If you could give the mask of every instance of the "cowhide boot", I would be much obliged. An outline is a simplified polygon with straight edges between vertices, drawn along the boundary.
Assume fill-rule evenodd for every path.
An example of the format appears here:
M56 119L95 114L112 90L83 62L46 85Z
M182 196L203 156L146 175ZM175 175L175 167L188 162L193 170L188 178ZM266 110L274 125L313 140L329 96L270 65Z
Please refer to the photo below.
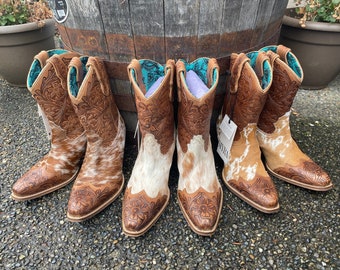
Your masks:
M114 201L121 192L124 184L124 178L122 170L125 141L125 125L116 105L111 91L108 78L103 61L96 57L76 57L70 62L68 76L68 90L70 99L80 120L81 124L85 129L87 140L87 145L85 157L80 171L75 181L71 191L68 204L67 215L68 219L73 222L79 222L92 217L101 211Z
M174 60L168 60L165 67L151 60L139 60L133 59L128 67L128 73L135 95L136 104L141 135L141 142L139 152L133 168L131 176L128 182L123 201L122 218L122 223L123 231L126 235L135 237L143 234L150 229L160 216L168 203L170 196L168 184L170 167L172 163L175 144L174 140L175 136L173 106L173 90Z
M223 196L222 189L217 177L216 170L210 137L210 123L213 107L216 88L219 77L219 67L215 59L204 58L200 58L191 63L188 63L182 60L177 61L176 66L179 108L178 109L178 120L177 151L179 175L178 190L178 201L185 218L193 231L200 235L207 236L212 235L215 231L218 224L222 206Z
M82 159L84 155L86 142L86 137L83 129L68 97L66 82L68 64L73 57L79 55L63 50L53 50L49 51L43 51L36 55L30 68L27 80L27 86L33 97L35 99L48 120L51 131L51 144L49 152L43 157L13 185L11 195L13 199L21 201L33 199L54 191L66 185L75 179Z
M275 176L280 179L295 185L308 189L318 191L326 191L332 188L332 183L327 173L304 153L300 149L294 140L291 135L289 120L291 107L299 87L303 79L303 71L295 55L285 46L280 45L278 46L271 46L261 49L266 51L271 60L273 67L273 82L269 92L268 97L261 114L258 123L257 138L265 158L268 170Z
M227 162L225 162L222 174L223 179L228 188L237 196L255 208L265 213L271 213L279 211L278 195L276 189L261 160L261 153L258 142L256 138L256 128L259 116L265 103L268 91L272 82L272 71L269 60L265 53L253 52L246 54L231 54L231 73L230 86L227 92L221 114L218 116L217 125L218 136L221 136L221 125L223 118L227 115L236 124L237 128L231 147Z

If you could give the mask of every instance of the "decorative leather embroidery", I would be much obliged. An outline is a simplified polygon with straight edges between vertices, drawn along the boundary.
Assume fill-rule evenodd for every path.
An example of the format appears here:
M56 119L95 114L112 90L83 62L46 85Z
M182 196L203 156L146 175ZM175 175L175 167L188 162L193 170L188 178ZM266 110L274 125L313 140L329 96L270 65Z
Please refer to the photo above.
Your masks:
M288 72L288 67L285 63L276 61L274 63L273 82L268 94L268 97L260 116L258 123L258 127L263 131L267 133L273 133L275 129L274 123L282 116L289 111L291 107L301 82L296 79L296 80L291 79Z
M135 94L136 99L136 103L141 134L142 134L142 138L145 137L145 134L149 133L153 134L157 141L160 145L162 154L166 154L170 148L174 140L174 124L173 105L169 97L169 83L165 83L163 88L158 89L151 97L147 99L138 93Z
M241 73L240 78L238 82L238 87L237 92L229 94L229 99L225 100L226 113L229 115L236 124L238 128L237 129L234 140L238 140L240 137L240 131L250 123L257 123L261 112L266 100L267 96L267 92L264 93L259 86L255 83L258 79L253 73L249 64L244 66L244 67Z
M325 186L330 184L331 182L330 178L326 172L318 165L312 161L302 161L301 166L293 166L289 164L285 164L285 167L281 167L274 170L274 172L287 178L289 178L297 181L303 183L316 186Z
M204 150L207 151L208 145L210 138L210 123L214 101L215 91L211 90L203 97L201 99L197 99L190 95L188 91L182 88L179 92L181 96L181 102L179 103L178 116L178 138L182 149L184 153L187 152L187 147L194 135L202 135L204 142Z
M130 231L140 231L144 228L146 229L148 225L151 225L154 220L162 213L162 210L167 201L167 195L160 195L155 198L151 198L146 194L144 190L136 194L131 194L131 188L126 189L123 201L123 223L125 228Z
M278 195L275 187L270 177L265 177L258 176L252 181L247 181L242 178L234 179L228 181L228 185L229 184L244 196L254 202L262 206L267 207L273 207L277 205L278 201Z
M202 188L199 188L197 191L189 195L184 188L184 191L178 190L178 196L181 204L184 209L185 213L193 223L197 227L201 230L205 230L213 228L216 223L218 222L220 202L221 200L221 188L216 192L209 193Z
M34 197L37 193L43 192L48 190L52 191L56 189L58 185L70 181L79 168L80 163L85 151L86 139L84 132L67 94L67 90L63 88L60 79L56 75L59 69L65 68L61 62L61 66L52 66L49 62L38 76L36 82L31 90L32 94L48 118L51 128L52 135L51 148L48 154L45 156L18 180L13 187L13 195L17 197L28 196ZM66 64L69 59L65 58ZM62 56L53 56L56 58Z
M100 211L100 206L114 198L118 195L124 182L122 168L125 140L125 126L114 101L111 91L106 91L110 88L108 80L99 80L99 76L105 76L103 68L96 59L89 57L88 62L89 70L87 74L86 83L82 83L78 94L81 99L74 101L74 106L81 123L85 129L87 140L87 147L84 162L72 189L69 200L68 209L68 214L73 216L72 218L81 218L94 211Z

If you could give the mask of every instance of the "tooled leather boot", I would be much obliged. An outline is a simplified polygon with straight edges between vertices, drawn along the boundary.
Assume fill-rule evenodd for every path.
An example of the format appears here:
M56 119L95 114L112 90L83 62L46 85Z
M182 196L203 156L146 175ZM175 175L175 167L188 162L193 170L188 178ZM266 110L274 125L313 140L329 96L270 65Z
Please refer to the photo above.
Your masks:
M122 214L122 223L123 231L126 235L136 237L141 235L148 231L161 215L168 203L170 197L170 193L168 185L169 173L172 162L175 145L175 134L173 108L173 86L174 64L174 60L168 60L165 67L151 60L139 60L133 59L128 67L128 75L134 91L138 116L139 126L141 137L140 149L124 194Z
M271 213L279 211L278 195L276 189L272 180L266 171L261 159L261 153L258 142L256 138L256 127L259 116L265 103L268 91L272 81L272 72L268 57L264 53L252 52L245 55L244 53L231 55L231 76L229 93L227 92L221 113L218 118L217 123L217 127L218 137L221 133L221 124L224 117L228 115L233 122L238 126L231 147L227 162L225 162L222 174L223 179L226 185L234 194L255 208L265 213Z
M266 51L271 60L273 67L273 82L269 92L268 97L258 122L257 138L266 161L267 168L274 176L289 183L308 189L318 191L326 191L332 188L332 183L327 173L304 153L300 149L294 140L291 135L289 120L291 107L299 87L303 79L303 71L295 55L286 46L281 45L277 46L267 46L261 50Z
M83 163L80 171L75 181L71 191L68 203L67 216L70 221L75 222L79 222L88 219L92 217L101 211L116 199L121 192L124 184L124 178L122 170L125 141L125 125L116 105L110 88L108 76L103 61L96 57L83 57L79 57L73 58L69 65L68 80L68 88L69 96L82 125L86 133L87 141L87 147Z
M200 235L207 236L212 235L215 231L218 224L222 206L223 198L223 194L222 189L217 177L216 170L210 137L210 123L213 107L216 88L219 77L219 69L216 59L200 58L191 63L187 63L181 60L177 61L176 66L179 105L178 112L177 156L179 174L178 191L178 201L185 218L193 231ZM189 73L194 71L200 81L189 82ZM198 87L203 88L203 93L196 92ZM200 87L198 82L202 82L205 84Z
M61 50L52 50L50 51L43 51L36 55L30 68L27 80L27 87L47 118L51 129L51 144L49 152L43 157L13 185L11 195L13 199L21 201L33 199L44 195L59 189L74 180L76 176L85 151L86 139L83 129L68 97L66 82L68 64L71 59L78 54Z

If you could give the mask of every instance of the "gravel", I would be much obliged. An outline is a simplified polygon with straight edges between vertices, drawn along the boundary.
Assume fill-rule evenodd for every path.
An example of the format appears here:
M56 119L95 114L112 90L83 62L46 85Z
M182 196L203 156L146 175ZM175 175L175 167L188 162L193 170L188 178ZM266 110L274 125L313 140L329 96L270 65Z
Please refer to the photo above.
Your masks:
M122 234L121 225L121 210L123 194L102 212L90 220L80 223L72 223L66 220L66 209L69 195L72 184L44 197L26 202L16 202L10 198L11 185L45 153L49 150L49 143L41 120L38 115L36 103L25 88L12 87L0 79L0 231L0 269L288 269L340 269L340 229L339 180L340 75L330 86L322 90L299 90L293 106L291 121L292 132L301 149L311 157L329 173L336 187L329 192L321 193L301 189L273 178L280 196L280 213L270 215L263 214L252 208L232 194L223 184L224 200L222 215L216 233L211 237L198 236L189 228L180 210L176 196L178 173L175 165L172 169L169 182L171 193L170 203L157 223L144 236L137 238L130 238ZM125 154L124 167L125 177L128 181L137 153L137 148L133 145L127 145ZM221 159L216 156L216 171L221 178L222 165Z

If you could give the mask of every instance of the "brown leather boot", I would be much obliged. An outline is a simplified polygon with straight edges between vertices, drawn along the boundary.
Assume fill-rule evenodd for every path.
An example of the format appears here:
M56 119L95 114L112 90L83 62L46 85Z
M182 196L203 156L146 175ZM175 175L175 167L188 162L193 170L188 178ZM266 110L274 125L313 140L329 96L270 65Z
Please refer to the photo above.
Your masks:
M85 157L80 171L75 181L69 197L67 216L70 221L79 222L92 217L101 211L116 199L122 190L124 182L124 178L122 170L125 141L125 125L116 105L111 91L108 78L103 61L95 57L79 57L73 58L69 66L68 79L68 88L69 96L82 125L85 130L87 138L87 147Z
M123 201L122 218L122 223L123 231L126 235L136 237L141 235L151 228L160 216L168 203L170 197L170 193L168 185L169 173L172 162L175 145L174 139L175 135L173 108L173 90L174 60L168 60L165 67L151 60L139 60L133 59L128 67L128 73L135 95L141 138L140 148L125 193Z
M228 159L224 166L222 174L224 182L231 191L243 200L262 212L269 213L277 212L279 210L278 195L272 180L266 171L261 159L261 152L256 137L256 127L259 116L265 103L268 91L272 81L272 72L268 57L264 53L254 52L246 54L231 54L231 77L229 94L227 92L221 114L218 116L217 125L218 137L221 133L221 123L226 114L238 126L232 143Z
M261 49L266 51L271 60L273 67L273 82L269 92L268 97L258 122L257 138L266 161L267 168L273 175L280 179L295 185L308 189L318 191L326 191L332 188L332 184L328 174L305 154L301 151L296 143L291 136L289 121L290 111L294 98L303 79L303 72L298 60L288 47L280 46L271 46Z
M67 69L68 64L71 59L79 54L64 51L66 50L53 50L49 51L43 51L36 55L30 69L27 81L27 87L47 118L51 129L51 147L49 152L41 159L13 185L11 195L13 199L21 201L33 199L44 195L54 191L66 185L75 179L78 170L85 151L86 139L83 129L68 97L66 85Z
M208 236L214 233L218 224L222 207L223 197L222 189L217 177L216 170L210 137L210 123L213 107L216 88L219 77L219 68L216 59L200 58L191 63L187 63L181 60L176 63L176 68L179 106L178 113L178 128L177 145L178 167L180 175L178 185L178 201L185 218L193 231L200 235ZM198 85L197 81L192 85L189 80L189 71L194 72L203 83L204 93L197 92Z

